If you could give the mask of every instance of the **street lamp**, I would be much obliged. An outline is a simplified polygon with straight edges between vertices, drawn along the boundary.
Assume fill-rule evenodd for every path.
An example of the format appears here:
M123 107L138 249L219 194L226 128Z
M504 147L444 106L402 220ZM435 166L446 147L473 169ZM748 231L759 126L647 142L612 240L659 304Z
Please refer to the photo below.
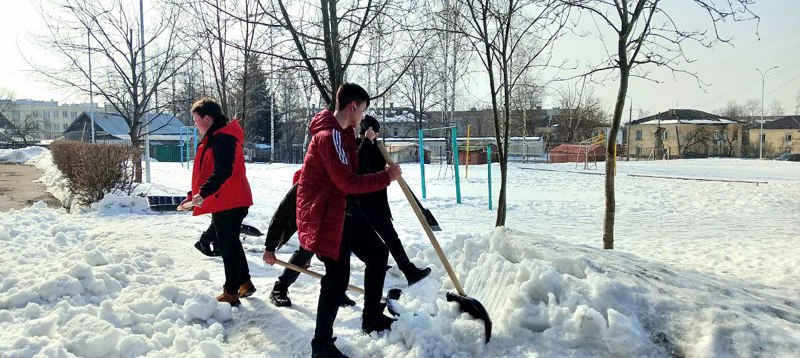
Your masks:
M768 72L773 69L777 69L779 66L774 66L762 72L760 69L756 68L756 69L761 75L762 79L761 114L760 126L759 151L759 159L763 159L763 145L764 137L763 133L764 113L764 105L765 77Z

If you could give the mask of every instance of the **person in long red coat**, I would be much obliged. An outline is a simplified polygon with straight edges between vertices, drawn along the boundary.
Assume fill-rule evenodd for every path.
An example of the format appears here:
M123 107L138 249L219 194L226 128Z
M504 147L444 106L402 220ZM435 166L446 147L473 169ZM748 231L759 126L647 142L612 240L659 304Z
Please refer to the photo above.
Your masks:
M364 287L365 291L362 318L362 330L367 333L389 329L393 320L383 314L384 306L380 303L389 251L372 228L366 216L359 207L357 194L372 192L385 188L402 174L400 168L396 163L377 173L358 175L358 159L355 132L369 104L369 96L363 88L355 84L345 83L337 90L335 111L326 109L316 115L309 126L312 138L305 156L297 190L297 218L298 236L302 248L315 254L325 264L326 272L321 282L321 289L317 309L316 329L312 343L312 357L338 357L345 356L334 346L333 327L341 299L349 282L351 252L365 263Z
M226 278L222 294L217 297L218 301L238 306L241 298L251 296L256 290L252 283L246 258L239 236L241 225L253 203L250 186L246 176L242 143L244 138L243 129L236 120L230 121L222 112L220 105L212 98L202 98L194 103L191 110L196 127L203 137L197 151L192 174L192 190L188 197L179 205L178 210L185 209L191 203L194 216L211 213L211 224L201 237L210 242L214 242L222 256Z

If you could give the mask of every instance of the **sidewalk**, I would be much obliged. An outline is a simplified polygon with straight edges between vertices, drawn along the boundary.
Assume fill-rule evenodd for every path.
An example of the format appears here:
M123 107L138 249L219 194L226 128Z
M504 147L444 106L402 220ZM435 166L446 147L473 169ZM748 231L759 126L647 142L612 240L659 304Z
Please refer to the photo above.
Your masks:
M27 207L36 202L41 200L48 204L52 208L57 208L62 205L59 201L46 191L45 185L41 183L36 183L33 181L40 178L43 174L38 168L29 165L0 163L0 212L5 212L11 209L19 209Z

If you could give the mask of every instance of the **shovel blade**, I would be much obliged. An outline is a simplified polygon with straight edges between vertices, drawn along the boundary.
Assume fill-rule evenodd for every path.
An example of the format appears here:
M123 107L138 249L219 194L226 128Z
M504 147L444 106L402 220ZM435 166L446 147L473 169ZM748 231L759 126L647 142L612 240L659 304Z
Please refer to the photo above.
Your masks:
M446 298L448 302L457 302L462 310L477 319L484 320L486 344L490 341L492 326L492 322L486 309L479 301L471 297L452 292L446 292Z

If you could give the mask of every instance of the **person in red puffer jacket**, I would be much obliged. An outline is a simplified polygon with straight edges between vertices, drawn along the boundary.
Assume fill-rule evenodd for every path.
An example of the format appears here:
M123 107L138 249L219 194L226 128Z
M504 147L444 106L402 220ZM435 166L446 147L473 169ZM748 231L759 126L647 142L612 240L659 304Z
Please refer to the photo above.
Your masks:
M369 96L363 88L355 84L345 83L336 91L336 111L326 109L316 115L309 126L312 138L305 156L297 190L297 203L296 214L299 240L302 248L315 254L325 265L325 274L322 279L317 311L316 327L312 347L312 357L343 356L334 345L333 326L341 300L349 281L351 252L366 264L364 279L365 292L362 319L362 330L367 333L389 329L393 320L383 314L384 306L380 303L389 251L372 228L365 214L361 211L356 194L372 192L385 188L402 174L400 168L396 163L377 173L358 175L358 159L355 135L355 129L359 124L369 103Z
M222 293L216 300L236 306L240 304L239 297L250 297L256 290L252 283L246 258L239 236L241 225L253 203L250 186L246 176L242 143L244 138L244 131L237 120L230 121L223 115L220 105L212 98L202 98L194 103L191 110L196 127L203 136L194 161L192 176L192 190L189 197L180 204L179 211L191 204L194 216L211 213L211 226L201 235L201 241L214 242L218 248L223 261L226 278Z

